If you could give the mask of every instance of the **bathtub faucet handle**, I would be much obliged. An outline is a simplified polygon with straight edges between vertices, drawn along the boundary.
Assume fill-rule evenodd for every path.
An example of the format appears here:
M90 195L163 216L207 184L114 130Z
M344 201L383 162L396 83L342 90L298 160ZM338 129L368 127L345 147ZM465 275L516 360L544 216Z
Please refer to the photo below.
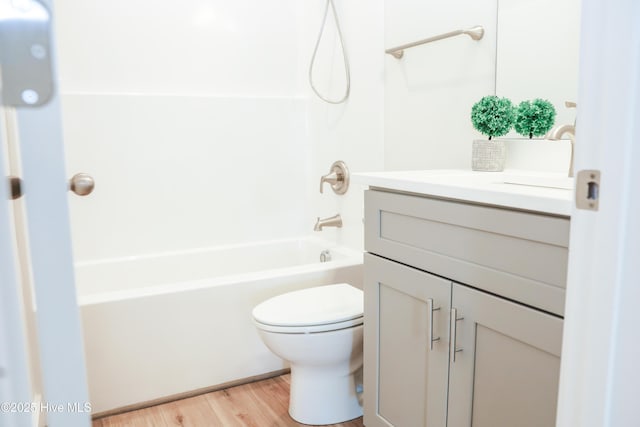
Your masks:
M348 169L346 165L343 161L336 161L331 165L331 169L329 174L322 176L320 180L320 193L323 193L323 186L325 182L328 182L335 193L340 195L344 194L347 190L349 185L349 173Z
M339 178L337 174L334 172L332 172L328 174L321 177L320 184L320 193L323 193L323 185L325 182L329 183L333 186L339 182Z

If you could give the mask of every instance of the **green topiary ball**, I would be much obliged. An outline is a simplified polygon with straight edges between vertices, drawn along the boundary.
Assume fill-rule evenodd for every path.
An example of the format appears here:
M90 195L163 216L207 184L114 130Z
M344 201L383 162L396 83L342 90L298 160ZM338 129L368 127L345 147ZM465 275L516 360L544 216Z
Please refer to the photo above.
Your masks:
M499 98L496 96L485 96L480 101L473 105L471 112L471 120L474 128L483 134L488 136L489 141L495 136L497 137L504 135L509 132L513 125L515 117L513 105L509 99L505 98Z
M541 99L535 99L532 101L524 101L519 104L516 110L514 128L518 134L531 138L545 135L552 127L555 121L556 111L552 104L549 101Z

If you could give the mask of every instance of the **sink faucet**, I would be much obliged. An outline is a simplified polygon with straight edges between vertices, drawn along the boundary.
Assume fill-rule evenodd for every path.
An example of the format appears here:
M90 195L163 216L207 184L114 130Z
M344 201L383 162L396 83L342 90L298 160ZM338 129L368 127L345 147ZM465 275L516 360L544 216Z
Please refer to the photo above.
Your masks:
M314 231L322 231L322 227L335 227L342 228L342 219L339 213L334 216L322 219L318 217L316 223L314 227Z
M545 139L552 140L560 140L565 134L569 137L571 141L571 150L570 165L568 174L569 178L574 176L574 153L575 139L576 123L572 124L555 125L545 136ZM577 104L566 100L565 105L568 108L576 108Z
M550 130L545 136L546 139L555 140L560 140L565 134L569 136L569 138L573 141L575 137L575 126L570 124L566 124L562 125L557 125Z

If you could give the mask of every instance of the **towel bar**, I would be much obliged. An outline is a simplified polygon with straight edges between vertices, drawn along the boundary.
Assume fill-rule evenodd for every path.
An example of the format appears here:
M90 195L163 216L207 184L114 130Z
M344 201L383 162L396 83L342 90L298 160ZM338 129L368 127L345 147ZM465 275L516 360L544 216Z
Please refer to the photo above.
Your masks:
M469 35L474 40L481 40L484 34L484 28L481 26L475 26L467 29L458 30L427 38L422 40L402 45L385 50L385 53L389 54L398 59L403 58L404 50L413 47L448 38L464 34Z

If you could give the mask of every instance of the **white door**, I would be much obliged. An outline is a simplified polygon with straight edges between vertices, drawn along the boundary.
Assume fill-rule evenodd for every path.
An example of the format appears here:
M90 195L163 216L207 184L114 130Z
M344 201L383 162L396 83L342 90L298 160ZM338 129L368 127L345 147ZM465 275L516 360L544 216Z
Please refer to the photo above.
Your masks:
M19 166L23 183L23 197L17 202L23 203L27 236L26 243L28 255L18 261L29 270L33 290L42 387L41 415L50 427L64 427L87 426L91 423L81 327L75 289L67 199L67 178L65 174L59 100L51 81L55 82L55 53L51 30L52 1L46 0L0 0L0 60L2 75L1 99L4 106L15 109L15 121L7 141L20 155ZM20 322L3 325L3 331L10 336L24 334ZM12 265L11 253L3 251L0 266ZM17 358L21 349L7 348L8 358ZM16 285L14 279L3 283L3 288ZM15 375L23 376L24 367L18 368ZM5 234L3 240L14 238Z
M575 209L572 213L569 269L557 427L615 427L638 426L638 385L640 381L640 336L638 329L640 322L640 139L640 2L636 0L583 0L582 9L581 54L575 165L577 170L597 170L601 171L598 211Z
M25 411L23 406L24 402L32 402L32 393L28 369L24 323L23 321L22 302L17 273L17 251L14 242L15 229L11 212L11 200L6 179L8 175L6 164L5 130L0 119L0 187L0 406L0 418L3 426L12 427L22 427L31 426L34 419L30 411Z

